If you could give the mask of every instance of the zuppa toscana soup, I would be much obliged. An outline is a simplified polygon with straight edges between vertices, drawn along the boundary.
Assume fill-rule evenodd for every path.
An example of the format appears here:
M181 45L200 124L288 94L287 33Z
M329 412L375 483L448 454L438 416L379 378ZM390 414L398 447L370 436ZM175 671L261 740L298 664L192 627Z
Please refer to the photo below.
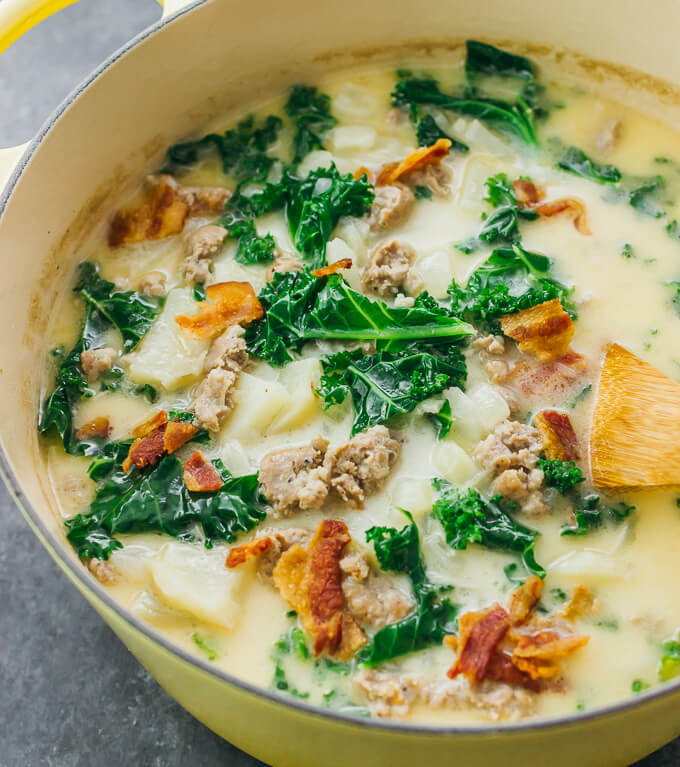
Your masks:
M170 147L163 163L94 231L55 315L40 423L45 458L67 538L84 564L121 604L184 648L246 681L336 712L434 723L483 722L565 714L629 697L680 674L680 603L672 596L680 585L678 482L680 279L680 135L674 127L558 75L541 74L531 59L470 40L459 57L353 72L292 88L279 99Z

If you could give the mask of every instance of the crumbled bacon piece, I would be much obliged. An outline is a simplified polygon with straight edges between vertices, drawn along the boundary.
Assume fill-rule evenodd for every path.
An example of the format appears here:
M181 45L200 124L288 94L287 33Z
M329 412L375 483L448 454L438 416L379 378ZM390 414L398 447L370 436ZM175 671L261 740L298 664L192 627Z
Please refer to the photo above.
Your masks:
M166 424L163 444L164 452L169 453L173 453L198 433L198 427L191 423L180 421L171 421Z
M196 492L213 492L219 490L224 483L215 467L211 462L207 461L201 451L196 450L187 461L184 462L183 469L183 476L185 485L189 491Z
M185 333L196 338L208 338L216 335L232 325L251 322L262 317L264 313L261 305L250 283L233 281L213 284L206 288L207 301L199 302L200 311L194 315L176 315L175 320Z
M513 190L518 201L522 207L533 211L542 217L551 217L566 212L573 220L575 228L582 234L587 235L591 234L586 222L586 212L584 204L575 198L561 198L546 202L542 202L545 195L533 182L523 179L517 179L512 183Z
M530 674L520 669L513 661L512 656L502 651L498 651L493 656L488 666L485 679L491 681L501 682L518 687L522 687L535 692L541 691L542 687L540 682L532 678Z
M449 154L451 143L450 139L442 138L430 146L420 148L411 153L401 163L391 163L383 167L375 184L379 186L393 184L413 172L431 164L437 164Z
M574 327L571 318L563 309L559 299L553 299L513 314L509 314L500 318L500 323L504 334L517 342L520 351L533 354L542 362L552 361L564 355L574 334Z
M515 666L531 676L533 680L544 679L554 679L560 675L560 668L555 659L559 657L563 657L583 646L589 641L589 637L581 635L560 635L556 630L545 629L533 633L520 636L513 651L512 659Z
M320 278L329 275L333 274L342 269L349 269L352 265L352 258L344 258L313 271L310 273L313 275Z
M584 235L591 235L592 233L587 224L585 205L580 201L574 198L561 198L556 200L545 202L531 207L540 217L550 217L564 213L568 215L572 218L574 226L578 232Z
M273 542L272 538L267 536L254 539L246 543L230 549L225 564L226 567L232 569L242 564L251 559L258 557L272 546Z
M104 416L99 416L84 424L77 429L75 435L78 440L85 439L91 437L99 437L106 438L111 432L111 426L108 418Z
M536 576L530 576L519 588L515 590L511 596L509 611L512 625L520 624L527 620L530 616L532 611L538 603L540 599L544 585L542 579Z
M598 600L590 589L583 584L579 584L575 588L570 599L563 608L560 615L567 620L573 620L596 611L599 607Z
M534 417L534 425L541 434L545 456L550 460L577 461L580 457L578 439L568 415L554 410L543 410Z
M366 637L346 607L342 584L343 574L339 564L346 546L352 539L344 522L325 518L319 524L315 533L307 547L297 543L282 554L273 571L274 582L283 597L299 615L303 626L313 639L313 648L316 655L326 652L343 659L351 657L366 641Z
M135 440L131 446L127 457L123 463L123 468L127 473L134 466L141 468L148 466L155 466L163 455L173 453L189 440L198 432L198 428L191 423L176 421L166 422Z
M183 229L190 207L179 198L174 188L163 179L147 187L145 201L137 207L120 210L115 215L111 223L108 238L110 247L115 248L125 243L135 243L147 240L154 240L180 233Z
M510 626L510 620L507 612L501 606L497 605L484 611L466 613L459 619L459 631L458 656L453 666L448 672L448 676L452 679L461 674L475 681L481 681L485 676L492 658Z
M485 680L498 681L539 691L558 680L561 671L556 659L569 654L587 643L588 637L571 633L564 614L542 617L535 615L535 608L539 601L543 586L541 579L531 576L523 586L512 594L509 613L498 604L485 610L465 613L459 618L459 637L447 637L445 642L457 652L456 661L447 674L452 679L461 673L473 682Z
M532 206L541 201L545 194L531 181L519 178L513 181L512 188L519 203L526 207Z
M143 437L155 430L168 421L168 415L165 410L161 410L142 423L137 425L132 432L134 436L138 438Z

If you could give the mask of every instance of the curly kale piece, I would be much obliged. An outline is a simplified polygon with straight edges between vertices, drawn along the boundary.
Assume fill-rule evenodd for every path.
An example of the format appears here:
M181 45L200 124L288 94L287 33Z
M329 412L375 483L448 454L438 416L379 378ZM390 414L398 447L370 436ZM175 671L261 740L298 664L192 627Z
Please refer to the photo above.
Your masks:
M466 376L465 360L459 347L446 347L448 352L446 357L439 353L438 347L432 345L429 351L420 351L413 345L396 353L381 351L365 356L360 349L338 353L322 360L323 373L317 393L324 399L324 409L342 402L351 394L355 415L351 435L387 421L397 415L411 412L420 402L450 386L463 388Z
M448 544L455 549L465 549L469 543L476 543L490 549L515 552L519 553L527 571L544 579L546 572L535 560L534 547L538 532L517 523L503 507L504 499L500 496L495 496L489 501L485 500L477 490L471 489L464 491L451 487L446 481L437 479L433 481L434 487L442 493L433 506L432 514L442 524Z
M557 459L542 459L538 461L538 468L544 472L545 482L547 486L556 488L560 493L565 494L567 493L578 484L584 482L586 479L581 470L573 461L564 461Z
M482 227L476 236L463 241L456 244L456 248L462 252L469 254L474 252L484 245L500 242L506 242L512 244L518 244L520 240L519 219L530 220L538 219L538 215L535 211L521 208L515 194L511 183L506 174L498 174L486 180L487 196L483 199L493 208L492 212L484 217Z
M445 399L440 408L437 412L427 414L429 419L433 422L438 439L443 439L449 434L454 422L450 400Z
M111 552L122 547L117 535L135 532L161 532L183 541L194 540L189 527L200 522L205 536L205 545L210 549L214 540L234 541L239 532L248 532L266 517L256 474L234 478L219 460L213 462L224 483L216 492L200 493L188 491L184 483L182 462L173 455L165 455L155 467L142 469L134 467L128 472L124 471L121 463L129 449L129 443L123 443L104 460L98 459L90 467L90 476L101 481L88 512L65 520L66 536L81 558L108 559Z
M411 307L391 307L379 300L373 301L366 296L351 289L339 274L319 278L305 268L299 271L276 274L260 293L259 298L266 316L250 325L245 334L250 353L268 361L271 365L283 365L292 360L291 351L298 351L305 342L314 339L338 339L348 341L377 341L380 350L393 353L403 350L409 342L448 342L465 338L473 333L472 327L441 307L431 299L421 298Z
M268 148L276 141L282 125L282 119L270 114L258 128L256 125L255 118L251 115L223 134L210 133L198 140L174 144L168 151L168 159L172 165L188 166L196 164L207 151L217 151L221 157L223 172L232 175L238 182L253 181L266 181L276 160L267 154Z
M560 169L582 177L604 184L613 184L618 183L621 179L621 173L616 167L606 164L599 164L586 155L584 151L576 147L572 146L567 148L563 155L556 163L556 167Z
M276 210L284 209L293 244L311 268L319 268L325 264L326 245L341 216L363 216L369 209L374 197L373 187L364 179L354 179L351 174L341 175L334 164L327 168L317 168L304 177L297 177L290 169L284 172L279 182L266 184L263 188L248 194L243 191L237 192L227 203L224 215L220 222L228 231L230 236L239 239L237 259L244 263L264 262L273 258L275 244L272 236L258 237L255 230L254 222L257 217Z
M511 247L495 249L487 260L473 272L464 288L452 282L448 289L450 311L457 315L482 324L492 332L498 332L497 318L505 314L517 312L558 297L566 310L574 317L574 312L569 300L571 289L549 276L552 263L548 256L528 251L516 244Z
M415 77L409 72L400 72L401 76L392 93L393 105L409 110L412 119L417 120L422 107L434 107L473 117L488 124L491 128L513 136L529 146L538 146L533 107L521 96L513 103L499 99L485 98L474 92L458 95L449 95L442 92L436 80L430 77Z
M601 498L595 494L590 494L576 500L573 512L574 524L562 528L561 535L580 536L600 527L604 522L608 518L618 524L630 516L636 507L622 501L616 505L606 506L600 506Z
M399 530L395 528L375 526L366 531L366 540L373 543L377 560L382 570L407 574L411 580L415 589L427 585L427 579L425 567L420 547L420 537L418 529L410 514L404 511L409 523Z
M429 114L426 114L417 120L416 129L416 134L419 146L431 146L438 140L443 138L448 139L451 143L451 149L465 153L469 151L469 147L465 144L454 138L449 135L438 126L433 116Z
M480 74L492 75L515 78L522 80L529 81L536 77L536 71L532 62L526 57L511 53L489 44L474 40L466 40L466 56L465 69L467 76L473 78Z
M466 95L477 95L484 83L484 77L495 77L518 80L521 86L517 99L531 107L535 118L542 119L546 117L551 106L545 97L545 88L539 81L535 65L526 57L508 52L489 44L469 39L466 43L466 58L465 67L467 82Z
M73 291L82 297L92 312L97 312L105 323L116 328L120 333L123 343L123 347L126 352L133 350L152 326L160 309L162 304L132 291L116 291L114 283L102 279L99 275L99 267L91 262L84 262L79 265L78 280Z
M286 175L282 181L286 196L286 216L293 243L305 260L315 268L319 268L325 264L326 245L340 218L344 216L360 217L367 213L375 197L374 189L365 178L355 179L351 174L341 175L333 163L329 169L319 168L312 171L304 178L299 179Z
M61 438L65 451L71 454L93 455L101 449L101 439L77 440L73 426L74 411L81 398L94 395L82 371L80 359L83 351L97 348L106 332L113 326L119 331L125 351L132 351L150 328L163 304L131 291L116 291L113 283L102 279L99 274L99 267L90 261L79 264L76 284L73 290L85 302L85 315L80 336L71 351L64 357L54 354L60 361L55 378L55 387L44 403L39 425L39 432L44 435L54 431Z
M420 537L417 526L408 512L402 510L409 522L404 528L373 527L366 531L367 541L373 542L376 555L381 568L386 571L406 574L411 580L416 601L416 610L404 619L380 629L358 655L358 660L365 665L374 666L396 657L442 643L445 635L451 633L449 627L455 619L457 608L448 598L442 598L441 592L449 589L437 588L428 582L420 544Z
M320 92L316 87L300 85L295 85L291 88L288 100L285 106L285 112L295 122L296 130L293 142L294 148L294 155L293 162L296 166L307 154L314 150L323 149L322 138L325 133L336 125L337 121L330 111L330 99L328 95Z

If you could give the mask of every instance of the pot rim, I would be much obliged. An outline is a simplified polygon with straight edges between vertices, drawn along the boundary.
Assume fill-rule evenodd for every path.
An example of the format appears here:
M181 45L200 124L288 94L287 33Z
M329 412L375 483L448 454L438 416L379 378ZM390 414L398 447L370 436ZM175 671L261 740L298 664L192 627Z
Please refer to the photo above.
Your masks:
M121 604L75 560L61 556L60 551L63 542L49 530L34 507L27 499L11 467L7 450L0 441L0 475L12 494L15 504L35 527L50 546L54 559L121 619L148 639L181 660L251 695L263 698L272 703L292 708L303 714L365 729L431 736L473 735L520 735L526 732L576 726L584 722L594 720L672 695L680 689L680 680L664 684L629 699L625 699L596 709L540 720L463 726L425 725L362 718L332 711L286 697L241 679L213 666L201 658L178 646L153 627L135 616ZM10 198L24 170L43 140L66 111L101 75L119 59L167 25L175 22L211 0L195 0L179 11L160 19L127 42L95 68L55 109L28 144L26 150L14 169L0 195L0 221Z

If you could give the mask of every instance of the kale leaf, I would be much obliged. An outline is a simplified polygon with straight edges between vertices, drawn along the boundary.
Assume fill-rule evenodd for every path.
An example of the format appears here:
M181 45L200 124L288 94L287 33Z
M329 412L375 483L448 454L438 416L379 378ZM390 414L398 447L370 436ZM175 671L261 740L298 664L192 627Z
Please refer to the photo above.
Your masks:
M421 299L411 307L391 307L379 300L374 301L350 288L339 274L318 278L306 269L294 272L277 273L261 292L259 298L266 316L247 327L246 338L251 354L266 360L273 365L284 365L292 359L290 350L298 350L307 341L314 339L338 339L348 341L378 340L385 351L395 352L404 344L395 342L460 339L473 334L471 326L448 313L431 300Z
M429 419L433 422L438 439L443 439L449 434L454 422L452 414L451 404L449 400L445 399L440 408L439 411L427 414Z
M100 279L98 265L88 262L79 264L77 281L73 291L85 301L85 316L80 336L73 348L61 361L55 377L55 388L44 402L39 427L40 434L45 435L53 431L61 438L65 451L71 454L92 455L100 450L100 440L77 441L73 425L74 410L80 398L93 396L93 392L90 388L81 368L80 358L83 351L96 348L104 334L112 326L119 330L125 351L131 351L151 327L160 308L161 304L130 291L118 292L112 282Z
M272 236L258 237L254 225L255 218L275 210L284 209L293 243L304 259L315 269L325 265L326 245L341 216L364 216L374 199L373 187L364 179L354 179L351 174L341 175L334 164L327 168L317 168L303 178L298 177L289 170L284 172L279 182L266 184L263 188L248 194L238 191L228 202L221 223L228 231L230 236L239 240L236 258L243 263L264 262L273 259L275 243Z
M470 254L486 244L502 241L509 243L519 243L520 238L519 225L519 219L534 220L539 217L535 211L521 208L513 190L511 183L506 174L498 174L487 179L485 183L487 190L487 194L484 200L495 209L489 214L485 214L483 226L477 236L463 241L456 244L456 248L462 252Z
M584 482L586 479L581 470L573 461L564 461L557 459L541 459L538 463L538 468L544 472L545 482L547 486L556 488L560 493L565 494L571 490L575 485Z
M433 116L429 114L425 114L422 118L418 119L416 127L416 134L419 146L431 146L438 140L442 138L448 139L451 143L451 148L464 153L469 151L469 147L465 144L453 138L441 129L437 124Z
M521 98L514 104L496 99L447 95L441 91L436 80L430 77L413 77L410 73L406 74L398 81L392 94L392 101L395 106L409 109L412 116L419 114L419 107L431 106L476 118L486 123L492 128L515 137L529 146L537 146L538 142L532 108Z
M636 179L626 184L624 193L630 205L643 214L656 218L661 218L666 214L660 203L659 199L661 194L665 188L665 182L662 176L655 176Z
M403 511L409 521L401 530L387 527L373 527L366 531L366 540L373 543L377 560L382 570L406 574L410 578L415 589L428 585L425 567L420 547L420 538L418 529L409 512Z
M45 435L54 430L62 440L65 451L72 454L86 454L98 451L96 445L81 443L76 439L73 424L73 414L77 403L81 397L89 397L94 394L82 372L80 361L81 353L86 350L92 348L106 328L99 314L93 313L89 305L86 309L86 317L80 337L68 355L61 361L55 377L55 388L44 402L39 427L40 434Z
M261 237L257 233L253 220L240 222L229 230L230 236L239 239L234 259L240 264L258 264L271 262L275 259L276 243L270 232Z
M160 309L160 304L133 291L116 291L114 283L102 279L99 275L99 268L95 263L84 262L79 265L79 278L73 292L80 294L92 311L98 313L104 321L116 328L121 334L124 350L128 352L135 348L153 324Z
M183 541L194 539L189 529L192 524L200 523L203 529L206 547L210 548L214 540L234 541L239 532L248 532L266 517L256 474L234 478L219 460L213 462L224 483L218 491L207 493L189 492L184 483L182 462L174 455L166 455L150 470L133 467L130 472L125 472L119 462L126 451L122 447L115 456L110 456L107 463L97 462L90 467L90 475L101 480L87 514L78 514L65 522L66 535L80 557L107 559L112 551L123 546L116 535L135 532L162 532Z
M578 536L583 535L592 530L599 528L607 517L618 524L628 517L636 507L623 502L612 506L600 507L600 496L594 494L590 494L577 499L574 510L574 525L562 527L561 535Z
M276 141L283 122L279 117L269 115L260 127L256 127L255 118L251 115L238 123L236 127L221 134L210 133L198 140L174 144L168 151L168 158L171 164L184 166L196 164L205 151L216 150L222 159L223 173L233 175L237 181L265 181L269 175L275 160L267 155L267 148Z
M305 259L317 269L325 264L326 245L340 218L344 216L362 217L369 209L375 196L372 186L364 178L354 179L351 174L341 175L333 163L329 169L319 168L312 171L304 178L298 179L288 175L283 178L286 195L286 216L293 243Z
M380 629L371 639L370 643L360 650L358 660L366 666L374 666L405 654L425 649L430 646L441 644L445 635L451 632L445 627L455 619L457 609L448 598L442 600L436 589L427 589L417 594L416 612L397 622Z
M264 263L274 260L275 255L275 242L271 233L259 238L255 226L255 218L284 206L285 200L280 184L266 184L263 188L248 194L243 191L238 191L227 201L224 214L219 224L228 230L228 236L238 240L235 258L241 264Z
M613 165L596 163L579 148L573 146L566 148L559 139L555 138L550 141L555 152L561 152L561 156L555 167L608 186L603 198L610 202L625 201L640 213L655 218L663 218L667 213L662 206L662 196L666 188L666 181L661 175L645 176L625 176ZM622 254L631 258L632 250L628 244L629 253Z
M429 351L420 351L412 346L397 353L380 351L366 356L360 349L341 352L322 360L323 373L317 393L324 399L326 409L331 406L343 402L351 393L355 416L352 428L352 435L378 424L384 423L397 415L411 412L420 402L450 386L463 386L466 376L466 368L463 355L456 346L445 356L436 353L436 347Z
M330 111L330 99L328 95L320 92L314 87L295 85L291 89L288 101L285 106L285 112L296 123L296 130L294 138L294 156L293 163L297 164L311 151L324 148L322 142L321 137L337 123Z
M468 78L473 78L480 74L492 75L516 78L528 81L534 79L536 75L534 65L528 58L505 51L489 44L469 39L466 43L466 57L465 68Z
M662 218L667 214L661 204L663 201L662 196L666 187L665 181L662 176L656 175L654 176L638 177L622 176L619 183L609 185L603 199L612 202L625 201L639 212L653 218ZM632 249L630 254L621 253L627 257L632 257Z
M518 523L501 507L503 500L501 496L495 496L487 502L477 490L471 488L465 492L452 487L443 480L433 480L433 486L442 493L433 506L432 513L442 524L448 544L455 549L465 549L469 543L477 543L487 548L520 553L525 566L529 572L542 578L546 576L545 570L535 560L534 548L537 532Z
M496 318L505 314L517 312L558 297L563 306L575 317L569 301L570 289L550 276L551 261L547 256L527 251L516 244L511 247L495 249L487 260L473 272L464 289L453 282L448 289L450 310L455 314L483 324L493 331L498 329Z
M557 162L555 167L579 176L593 180L599 183L618 183L621 179L621 173L617 168L611 165L597 163L590 158L579 148L572 146L571 145Z
M480 89L480 82L486 76L515 79L522 83L522 88L518 95L518 101L523 102L532 108L535 118L541 119L547 116L550 105L546 99L544 86L538 81L537 74L534 64L526 57L510 53L491 45L469 39L466 43L466 60L465 67L467 82L466 94L470 96L478 96Z
M534 119L544 119L553 105L546 99L544 86L539 82L535 66L528 58L508 52L488 44L468 39L466 46L466 74L467 82L466 95L475 96L479 94L480 84L484 76L507 78L519 80L523 85L516 99L532 108Z
M416 602L415 612L403 619L379 630L359 653L358 660L365 665L374 666L396 657L442 643L444 636L449 633L448 626L455 618L457 609L448 598L441 598L442 589L434 586L427 581L426 570L420 547L420 538L417 526L408 512L401 510L410 522L400 530L384 527L373 527L366 531L367 541L373 542L377 559L382 570L407 574L412 583Z

